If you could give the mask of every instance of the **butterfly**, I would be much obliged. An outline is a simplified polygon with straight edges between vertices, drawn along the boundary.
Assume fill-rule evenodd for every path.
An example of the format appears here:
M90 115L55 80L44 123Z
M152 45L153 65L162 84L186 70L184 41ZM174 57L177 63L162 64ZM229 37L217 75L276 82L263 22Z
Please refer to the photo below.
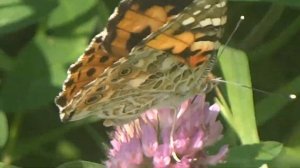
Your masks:
M187 98L204 92L207 84L207 77L213 66L219 46L219 40L223 33L223 29L226 22L226 0L123 0L111 16L105 29L94 38L82 56L68 69L68 76L64 83L62 90L56 98L55 101L60 110L60 117L62 121L73 121L92 116L105 119L104 125L117 125L133 120L146 110L153 108L175 106Z

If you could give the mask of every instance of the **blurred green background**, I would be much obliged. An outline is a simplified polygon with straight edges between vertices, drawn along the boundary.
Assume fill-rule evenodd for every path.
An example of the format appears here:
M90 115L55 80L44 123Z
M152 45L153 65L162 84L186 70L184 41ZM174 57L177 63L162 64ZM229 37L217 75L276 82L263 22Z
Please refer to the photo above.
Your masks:
M119 2L115 0L106 1L102 0L0 0L0 160L0 168L3 162L22 167L54 167L73 160L84 160L99 163L105 159L109 140L108 133L109 129L103 127L100 122L88 120L65 124L60 122L57 109L53 102L54 98L58 93L67 74L67 69L83 52L94 35L101 31L106 24L107 19ZM249 58L252 82L253 87L273 92L269 94L254 93L255 110L259 136L261 141L276 141L282 143L284 147L280 154L270 163L270 167L300 167L300 100L288 100L288 93L300 93L300 59L299 55L300 43L300 0L268 0L262 1L236 0L229 3L228 22L223 42L227 40L242 14L246 18L242 23L230 43L230 47L244 51ZM231 127L226 127L226 142L234 146L236 141L235 135L229 131ZM217 64L214 75L223 77ZM221 59L231 60L230 55L224 54ZM235 71L239 71L238 64ZM213 91L210 96L214 95Z

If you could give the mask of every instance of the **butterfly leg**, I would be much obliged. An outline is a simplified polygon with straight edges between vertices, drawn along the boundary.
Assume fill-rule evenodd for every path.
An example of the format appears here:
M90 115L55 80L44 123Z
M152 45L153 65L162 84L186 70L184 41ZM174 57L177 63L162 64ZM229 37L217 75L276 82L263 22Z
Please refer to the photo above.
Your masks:
M202 91L202 93L207 93L214 89L218 83L215 79L218 79L211 73L210 72L207 78L205 83L206 83Z

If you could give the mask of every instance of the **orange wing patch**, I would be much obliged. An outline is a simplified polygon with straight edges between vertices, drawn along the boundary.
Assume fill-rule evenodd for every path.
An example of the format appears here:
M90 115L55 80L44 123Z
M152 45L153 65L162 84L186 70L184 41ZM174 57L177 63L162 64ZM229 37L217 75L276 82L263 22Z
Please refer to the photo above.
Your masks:
M169 5L168 7L163 7L155 5L150 7L146 10L142 11L139 4L133 3L131 7L124 13L122 19L119 20L113 28L116 31L111 32L104 40L104 44L107 50L114 54L114 55L127 56L131 49L140 42L140 41L151 33L156 31L163 25L167 22L169 18L167 13L173 8ZM107 26L110 27L112 26Z
M167 52L169 52L174 55L180 57L181 62L183 57L184 58L186 63L187 63L192 67L196 67L200 65L202 63L208 60L208 57L206 56L208 51L213 51L215 46L215 43L211 41L195 41L198 36L199 38L199 34L194 33L190 32L183 32L177 35L174 35L174 32L170 31L166 31L165 33L162 33L155 38L151 40L147 43L147 46L159 50L163 50Z
M95 79L101 74L102 74L105 69L110 66L121 57L113 56L109 54L103 49L101 40L101 36L95 38L92 42L90 46L85 52L78 60L75 64L71 65L68 72L70 74L64 84L63 90L57 98L56 103L62 107L68 104L77 92L81 90L83 86L87 85L89 83Z

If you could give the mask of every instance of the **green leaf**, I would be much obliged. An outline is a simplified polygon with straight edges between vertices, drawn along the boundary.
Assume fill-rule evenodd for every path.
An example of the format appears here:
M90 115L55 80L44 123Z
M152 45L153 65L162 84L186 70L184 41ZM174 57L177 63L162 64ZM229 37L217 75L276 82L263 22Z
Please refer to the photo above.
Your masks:
M13 154L15 160L17 160L31 154L36 151L40 150L44 146L49 143L57 141L59 138L65 135L70 131L81 126L93 123L99 121L99 119L90 117L76 122L71 122L63 126L64 127L61 126L58 128L53 129L43 133L43 134L33 137L31 137L22 141L23 143L16 144L15 150L13 151L12 156Z
M279 156L275 159L275 161L268 165L271 167L290 168L296 168L300 167L300 154L299 156L300 150L300 146L294 146L292 147L284 147L282 151Z
M103 25L106 24L108 20L108 19L112 12L110 8L106 5L105 1L99 1L98 7L98 9L99 7L98 12L101 17L100 18L100 22L102 23L101 26L105 26Z
M245 53L239 50L228 47L224 49L219 49L224 51L222 55L219 58L220 64L224 78L228 83L226 87L229 105L223 105L224 107L226 106L230 107L230 112L225 113L231 113L233 118L230 123L234 128L239 136L242 144L248 144L255 143L259 142L254 113L254 107L252 91L246 87L251 87L251 81L249 67L247 57ZM245 87L241 87L244 85Z
M0 69L7 71L10 71L13 67L13 63L14 63L12 59L5 54L1 49L0 51ZM0 84L1 86L1 81Z
M0 35L6 33L10 32L15 31L28 25L35 23L42 18L46 16L54 9L57 4L55 0L42 0L44 1L36 0L25 0L27 1L19 0L2 0L0 3Z
M288 139L285 141L285 145L289 146L289 147L293 146L298 148L300 154L300 143L299 138L300 140L300 122L296 122L298 123L295 123L295 125L292 129L290 134L289 135ZM299 154L299 159L300 157L300 156ZM300 163L300 160L299 161Z
M72 36L81 35L90 35L96 31L94 30L100 31L107 22L108 17L111 13L111 11L104 1L99 1L93 0L85 1L81 0L77 1L66 0L68 1L61 0L60 6L50 15L47 25L50 33L61 36L72 35ZM83 7L82 9L82 3L89 3ZM65 15L68 17L60 17ZM98 26L96 29L96 25Z
M53 12L50 16L48 22L48 27L51 28L61 26L65 24L74 20L95 6L97 1L95 0L79 0L75 1L71 0L59 0L59 5Z
M58 91L58 87L53 86L58 86L60 88L63 81L67 75L66 70L70 63L74 62L83 50L87 43L86 37L60 38L54 38L48 37L42 34L38 34L35 38L21 53L18 58L15 65L15 69L8 73L8 77L2 88L0 95L3 99L3 109L8 112L13 112L26 111L44 106L52 102Z
M71 161L73 162L68 162L61 165L56 168L104 168L105 166L100 164L86 161Z
M3 168L19 168L19 167L11 165L7 165L1 162L0 163L0 167Z
M64 80L66 79L67 75L67 68L78 59L78 58L84 51L88 44L88 38L84 36L84 37L63 38L55 37L47 37L43 35L42 35L38 37L38 43L41 50L43 51L45 59L47 60L49 67L49 74L51 78L51 82L54 86L61 87Z
M8 125L6 116L4 112L0 111L0 149L4 146L8 138Z
M226 164L222 164L217 166L219 168L238 167L257 168L266 163L269 162L279 155L283 148L283 146L281 143L269 141L270 142L263 142L258 144L246 145L230 148L228 157L226 160Z
M59 156L62 158L70 160L71 159L80 158L80 151L77 146L70 141L64 140L59 142L58 141L57 149L56 149Z

